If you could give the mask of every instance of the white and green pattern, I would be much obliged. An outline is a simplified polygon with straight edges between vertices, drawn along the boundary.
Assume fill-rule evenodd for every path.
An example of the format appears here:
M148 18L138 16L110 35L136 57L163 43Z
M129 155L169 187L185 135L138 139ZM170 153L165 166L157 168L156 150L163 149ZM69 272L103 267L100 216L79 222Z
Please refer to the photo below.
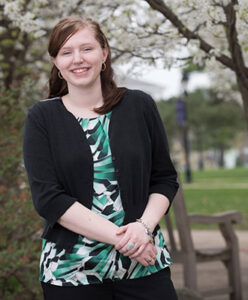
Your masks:
M40 267L40 280L46 282L56 285L63 286L75 286L85 284L101 283L103 279L110 279L114 280L139 278L156 272L164 268L172 263L162 234L159 229L155 237L155 242L158 252L156 264L152 266L145 267L133 259L126 257L121 254L111 245L98 242L79 235L77 244L75 244L71 253L67 253L64 249L57 249L55 243L43 240ZM92 153L94 165L94 180L93 184L94 190L92 209L103 217L121 227L124 217L124 211L122 205L118 183L115 176L115 172L111 154L108 136L108 131L111 112L95 118L77 118L78 121L85 133Z

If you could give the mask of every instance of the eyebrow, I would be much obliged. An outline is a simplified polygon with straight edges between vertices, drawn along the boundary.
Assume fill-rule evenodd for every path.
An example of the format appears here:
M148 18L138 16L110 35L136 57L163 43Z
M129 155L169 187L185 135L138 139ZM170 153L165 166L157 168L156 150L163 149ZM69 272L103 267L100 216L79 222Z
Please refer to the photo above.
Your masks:
M80 45L80 47L85 46L91 46L94 44L90 43L84 43ZM70 49L73 47L67 46L66 47L62 47L60 50Z

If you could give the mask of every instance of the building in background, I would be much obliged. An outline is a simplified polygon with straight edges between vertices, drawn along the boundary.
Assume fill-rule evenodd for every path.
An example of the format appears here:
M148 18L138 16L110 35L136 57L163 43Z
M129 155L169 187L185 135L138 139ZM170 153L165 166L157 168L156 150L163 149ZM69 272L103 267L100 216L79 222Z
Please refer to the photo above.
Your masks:
M115 77L116 83L117 81L118 86L124 86L130 89L136 89L141 90L152 96L156 102L157 101L161 100L164 98L165 88L164 86L158 84L150 83L150 82L137 79L129 77L127 77L122 74L118 72L115 73L119 75L116 75Z

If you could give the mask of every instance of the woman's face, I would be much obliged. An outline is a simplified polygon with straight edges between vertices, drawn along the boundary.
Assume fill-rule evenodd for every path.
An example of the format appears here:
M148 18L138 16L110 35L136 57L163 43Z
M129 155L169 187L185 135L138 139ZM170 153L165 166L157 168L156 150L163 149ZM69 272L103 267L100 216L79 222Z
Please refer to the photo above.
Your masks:
M103 63L106 59L108 54L108 48L102 49L99 43L95 38L93 32L89 28L85 28L78 31L69 38L66 42L61 48L55 58L53 58L53 62L60 71L62 76L67 82L69 90L74 87L79 87L83 88L90 87L94 87L101 84L100 75Z

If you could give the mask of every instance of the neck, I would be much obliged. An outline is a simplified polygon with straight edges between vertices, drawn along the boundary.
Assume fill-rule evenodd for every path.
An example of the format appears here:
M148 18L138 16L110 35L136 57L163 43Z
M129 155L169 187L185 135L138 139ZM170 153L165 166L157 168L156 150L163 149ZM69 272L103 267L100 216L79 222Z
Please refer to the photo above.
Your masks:
M82 88L72 87L68 86L68 94L65 96L72 106L79 109L88 109L92 110L94 108L100 107L103 103L103 98L102 93L101 86L99 83L99 85L92 87L86 87Z

